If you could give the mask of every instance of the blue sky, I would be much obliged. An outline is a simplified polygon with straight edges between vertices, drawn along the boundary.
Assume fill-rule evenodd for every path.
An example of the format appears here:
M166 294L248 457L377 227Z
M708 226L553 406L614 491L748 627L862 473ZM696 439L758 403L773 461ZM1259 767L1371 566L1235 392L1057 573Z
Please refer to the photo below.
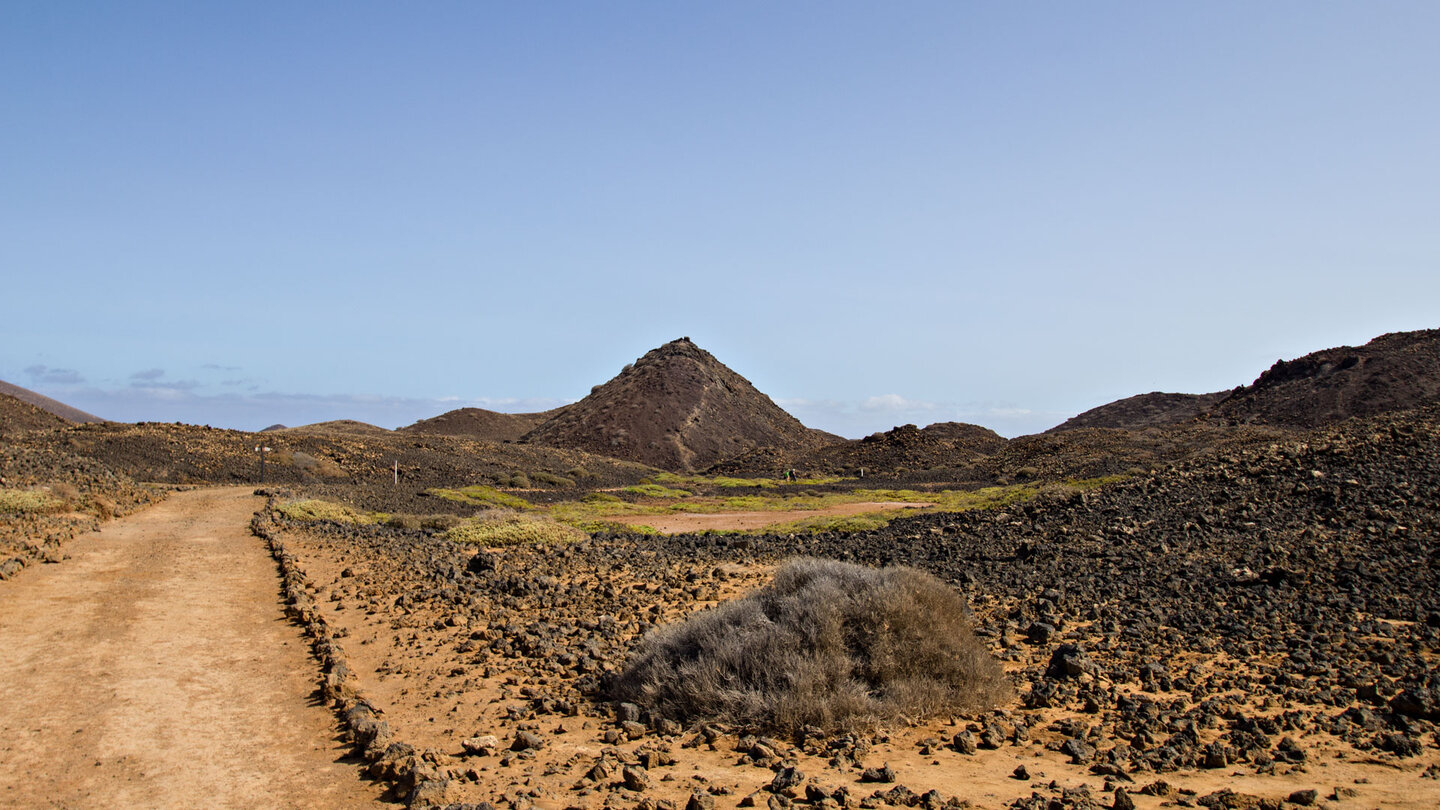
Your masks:
M393 428L461 405L531 411L578 399L653 346L687 335L810 425L854 437L907 422L970 421L1013 435L1041 430L1100 403L1151 390L1207 392L1249 382L1273 361L1394 331L1440 326L1440 5L1432 2L374 3L66 3L15 1L0 12L0 266L5 292L0 377L105 417L250 428L351 417Z

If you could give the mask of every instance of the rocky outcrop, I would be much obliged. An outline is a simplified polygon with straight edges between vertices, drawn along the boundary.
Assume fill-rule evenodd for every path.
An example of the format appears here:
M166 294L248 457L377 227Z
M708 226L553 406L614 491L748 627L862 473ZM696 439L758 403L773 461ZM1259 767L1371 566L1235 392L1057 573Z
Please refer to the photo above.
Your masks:
M1360 347L1340 347L1318 351L1290 361L1279 360L1250 385L1237 389L1211 409L1212 418L1231 423L1259 423L1299 427L1315 427L1347 419L1421 407L1440 402L1440 329L1385 334Z

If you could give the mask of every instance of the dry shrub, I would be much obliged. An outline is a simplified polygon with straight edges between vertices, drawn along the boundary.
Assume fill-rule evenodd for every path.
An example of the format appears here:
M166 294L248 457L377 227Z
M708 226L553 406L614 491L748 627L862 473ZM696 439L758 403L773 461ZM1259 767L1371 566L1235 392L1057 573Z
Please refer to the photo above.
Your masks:
M588 535L582 530L555 522L547 518L505 509L494 509L481 514L466 522L448 529L442 536L456 543L486 547L493 547L513 545L541 545L572 542L588 539Z
M63 482L53 484L49 487L51 494L63 502L67 508L73 508L81 502L81 494L76 486L67 482Z
M862 727L885 721L989 708L1009 696L1009 687L998 664L971 633L964 598L933 576L905 567L876 569L833 561L797 557L779 568L770 584L756 592L647 635L630 665L616 682L616 697L637 702L664 716L685 721L714 719L789 732L810 724L831 730Z
M411 531L418 531L422 525L422 519L416 515L406 514L392 514L385 520L385 524L392 528Z
M462 524L464 520L458 516L454 515L441 513L428 515L421 518L420 523L421 528L439 531L444 531Z

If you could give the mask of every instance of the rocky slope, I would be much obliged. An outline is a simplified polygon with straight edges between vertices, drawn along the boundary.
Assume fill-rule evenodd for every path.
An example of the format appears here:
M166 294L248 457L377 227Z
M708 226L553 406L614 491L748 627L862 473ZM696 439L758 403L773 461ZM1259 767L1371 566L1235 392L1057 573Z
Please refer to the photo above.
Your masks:
M1361 347L1342 346L1311 353L1291 361L1279 360L1250 385L1211 394L1146 393L1093 408L1045 432L1054 433L1083 428L1140 429L1184 424L1201 417L1222 424L1260 424L1304 428L1332 424L1345 419L1423 407L1440 401L1440 329L1383 334Z
M726 475L775 476L778 471L794 468L808 476L825 475L857 476L862 468L869 475L896 475L911 471L958 467L973 463L1000 450L1008 441L988 428L963 423L945 422L930 425L922 429L911 424L876 433L858 440L844 440L806 451L784 451L774 448L761 448L715 465L709 472Z
M53 414L70 423L81 423L100 422L105 420L25 388L0 380L0 395L9 396Z
M1045 432L1051 433L1082 428L1136 428L1159 427L1185 423L1194 419L1211 408L1232 392L1226 391L1200 395L1156 392L1129 397L1088 410Z
M759 447L810 449L823 443L822 435L807 428L743 378L685 337L654 349L580 401L566 407L523 437L524 443L578 449L677 471L703 470L717 462Z
M0 448L62 465L82 461L140 481L180 484L257 482L259 470L258 444L272 448L266 456L266 482L304 485L350 502L363 502L369 509L423 513L436 512L445 503L423 495L425 489L483 484L506 487L546 487L560 491L578 487L624 486L656 473L654 468L574 450L476 441L462 437L411 435L371 427L370 431L293 429L255 433L167 423L101 423L11 437ZM31 466L33 475L43 474L44 463ZM394 480L398 461L399 481Z
M1211 417L1229 423L1259 423L1304 427L1332 424L1343 419L1421 407L1440 402L1440 329L1385 334L1360 347L1339 347L1315 352L1291 361L1278 361L1252 384L1236 390L1212 408Z
M71 423L51 412L9 395L0 394L0 437L10 436L34 430L47 430L68 427Z

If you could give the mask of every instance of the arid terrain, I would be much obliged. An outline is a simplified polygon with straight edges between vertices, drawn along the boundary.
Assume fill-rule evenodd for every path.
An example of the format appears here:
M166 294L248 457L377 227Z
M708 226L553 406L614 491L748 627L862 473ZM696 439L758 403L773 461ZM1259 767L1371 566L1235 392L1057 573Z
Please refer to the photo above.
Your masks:
M398 431L342 422L252 433L179 425L76 424L25 401L0 399L0 664L1 806L369 806L554 808L870 807L1083 808L1440 807L1440 346L1433 329L1288 360L1225 395L1142 395L1095 409L1047 433L1008 440L972 425L907 426L846 442L774 416L772 402L687 340L656 349L572 409L517 416L457 411ZM828 725L766 726L643 705L624 696L624 673L646 635L763 588L783 561L805 557L928 572L966 600L978 645L1005 668L1005 693L988 707ZM270 446L263 485L255 446Z

